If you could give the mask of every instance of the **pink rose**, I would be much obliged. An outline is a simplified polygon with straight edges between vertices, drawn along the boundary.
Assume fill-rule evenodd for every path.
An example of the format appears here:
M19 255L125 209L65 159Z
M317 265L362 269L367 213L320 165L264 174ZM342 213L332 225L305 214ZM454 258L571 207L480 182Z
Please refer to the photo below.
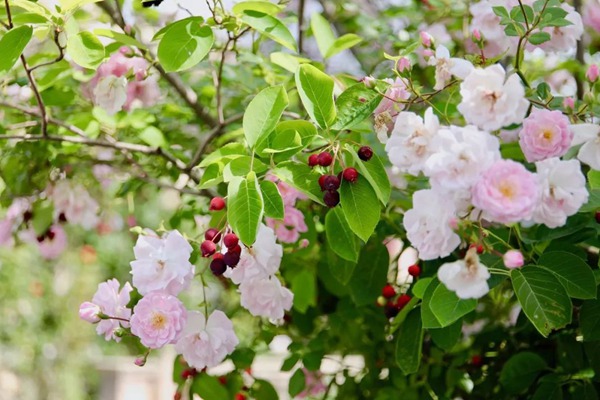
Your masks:
M182 302L174 296L164 292L157 291L149 293L140 300L135 307L130 322L132 333L140 338L142 344L149 348L155 349L160 348L167 344L176 342L179 338L185 326L187 318L187 312Z
M524 264L524 258L522 253L518 250L508 250L503 256L503 261L505 266L510 269L521 268Z
M559 111L553 111L542 109L534 109L530 115L524 120L522 129L519 134L519 142L527 161L532 162L543 160L552 157L559 157L565 154L570 147L573 137L568 118Z
M502 223L511 223L530 219L540 197L540 190L536 179L536 175L526 170L522 164L509 160L500 160L493 164L482 176L472 189L472 204L484 212L484 217L490 220Z
M96 332L101 335L104 335L106 340L114 339L119 343L120 337L116 336L115 332L120 326L129 327L128 319L131 315L131 311L127 306L130 300L130 294L133 289L127 281L120 291L120 282L116 279L112 279L98 285L98 289L92 299L91 304L97 305L100 309L101 313L105 315L107 319L102 319L97 325ZM85 316L89 317L87 310Z
M307 232L308 228L305 223L304 216L301 211L291 206L286 206L285 208L283 221L271 218L266 218L266 224L275 231L275 233L279 241L286 243L295 243L300 238L300 233Z

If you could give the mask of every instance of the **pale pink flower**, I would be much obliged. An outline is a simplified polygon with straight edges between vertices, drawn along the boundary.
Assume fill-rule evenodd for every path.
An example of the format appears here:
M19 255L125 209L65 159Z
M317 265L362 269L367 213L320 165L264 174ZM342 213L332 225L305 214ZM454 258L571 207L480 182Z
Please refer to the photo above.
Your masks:
M386 238L383 242L387 249L391 260L395 260L400 254L403 248L404 243L401 239L391 236Z
M307 196L290 185L282 181L277 177L270 173L266 175L266 179L267 179L276 183L279 192L283 200L285 206L294 206L297 200L305 200L309 198Z
M47 191L54 204L55 213L57 218L60 214L64 214L68 222L74 224L78 224L88 231L98 225L99 221L98 215L99 207L98 203L94 200L83 186L67 180L62 180L57 182L54 186L48 188Z
M382 80L390 85L387 90L383 99L374 111L375 115L387 112L394 118L404 107L404 104L398 101L406 100L410 97L410 93L407 89L406 80L398 77L395 80L387 79Z
M240 284L248 280L266 278L276 273L279 269L283 253L283 249L281 245L276 242L276 237L274 231L261 223L254 245L250 248L243 247L240 260L237 267L232 269L228 269L223 275L229 278L236 284Z
M424 118L412 112L401 112L397 118L390 137L387 140L387 135L379 139L386 144L385 148L391 163L401 171L417 176L422 171L426 161L433 152L432 143L440 127L438 118L429 107L425 113Z
M400 57L397 62L396 64L396 68L400 74L401 73L410 70L411 66L411 64L410 60L406 57Z
M41 242L36 240L37 245L41 255L44 259L52 260L57 258L63 253L67 246L67 237L65 232L63 228L59 225L55 224L50 227L47 234Z
M233 324L221 310L214 310L207 319L202 313L196 312L188 312L187 323L181 337L175 346L177 353L182 355L185 360L190 366L200 370L206 367L210 368L216 366L222 362L228 354L231 354L239 343L239 341L233 329Z
M113 115L120 111L125 103L127 98L127 79L124 77L119 77L112 75L100 78L93 91L94 99L94 103L105 110L108 115Z
M572 125L571 129L574 134L574 138L572 144L573 146L582 145L579 150L577 157L581 162L587 164L593 169L600 171L600 126L596 124L585 123L583 124Z
M551 93L556 96L575 96L577 92L577 82L575 78L572 73L568 70L564 69L559 69L548 75L544 78L546 83L550 86Z
M482 210L486 219L502 223L511 223L530 219L540 196L540 190L536 179L536 175L526 170L522 164L509 160L500 160L493 164L481 177L472 190L472 201L474 206Z
M460 89L462 100L457 109L462 113L468 123L473 124L484 130L493 131L509 125L521 123L525 117L529 103L525 97L525 91L518 75L514 74L506 79L506 73L503 67L497 63L484 69L476 68L469 74L461 84Z
M552 157L559 157L565 154L570 147L573 138L573 134L570 129L569 119L559 111L534 108L529 116L524 120L522 129L519 134L520 139L519 142L527 161L532 162L538 161Z
M591 64L586 72L586 78L591 82L595 82L598 78L600 75L600 71L598 65L594 64Z
M533 221L537 223L542 223L551 228L559 227L566 224L567 217L576 214L581 207L587 202L589 194L586 188L586 181L585 177L581 171L581 166L578 160L573 160L563 161L557 158L551 158L536 163L538 181L541 188L541 199L536 208L533 215Z
M252 315L256 316L267 317L273 322L281 320L284 317L285 311L289 311L292 307L294 294L288 289L282 286L278 278L274 276L267 278L258 278L245 281L238 287L241 294L241 305L249 311Z
M438 271L438 279L450 290L456 293L457 297L464 299L468 299L472 298L477 299L482 297L489 292L489 286L487 281L491 276L486 266L480 263L476 248L468 249L465 259L443 264Z
M181 301L174 296L163 292L151 292L142 298L133 309L133 315L130 320L131 332L139 338L144 346L154 349L160 348L169 343L176 343L183 331L187 318L187 311Z
M414 282L414 278L408 271L410 267L419 263L419 255L418 251L414 248L410 246L403 250L398 259L397 266L396 284L401 287L408 286Z
M583 17L583 23L597 32L600 32L600 1L596 0L589 0L584 3L582 15Z
M524 257L520 250L508 250L503 256L503 261L505 266L510 269L521 268L524 264Z
M563 106L565 109L569 109L574 110L575 106L575 102L573 97L565 97L563 101Z
M308 228L305 223L304 216L300 210L288 205L284 210L284 217L283 221L272 218L266 218L266 225L275 231L275 233L279 241L286 243L295 243L300 238L300 233L307 232Z
M133 284L138 290L140 294L145 295L150 292L163 290L169 294L176 295L189 286L194 274L194 267L189 260L193 249L184 237L176 230L165 233L162 238L157 236L154 232L147 230L145 234L140 235L133 250L136 260L130 263L132 270Z
M6 218L0 221L0 246L10 247L14 244L13 233L13 220Z
M449 255L460 243L460 237L450 228L450 220L455 217L455 213L454 204L447 201L447 197L441 192L429 189L430 190L420 190L414 193L413 198L413 208L409 210L404 214L403 223L407 233L407 237L413 246L418 250L420 259L425 260L429 260Z
M424 47L431 47L432 43L432 36L427 33L428 32L422 31L419 33L421 42Z
M113 339L118 342L122 340L113 333L121 326L126 328L130 326L127 321L131 315L131 311L127 306L130 300L130 294L133 289L127 281L120 291L120 284L117 279L112 279L98 285L98 289L92 299L92 303L98 306L106 319L102 319L97 325L96 330L99 335L104 335L106 340ZM115 317L120 319L111 318L109 317Z
M85 301L81 304L79 310L79 317L83 320L90 323L97 323L101 320L99 316L101 310L99 306L93 303Z
M302 392L297 395L297 398L301 398L314 397L321 395L325 393L327 389L327 385L323 381L323 377L321 371L310 371L306 368L302 368L305 378L305 388Z
M460 58L451 58L449 51L445 46L439 45L436 50L435 55L429 59L428 64L436 67L435 76L436 82L434 88L436 90L442 90L450 81L453 75L460 79L465 79L474 68L471 62Z
M498 6L507 7L509 11L513 5L516 5L517 1L495 0L484 0L470 5L469 10L473 17L471 21L470 31L477 30L485 39L485 54L489 57L494 57L506 52L511 55L516 51L516 41L507 36L504 31L504 27L500 23L500 18L493 12L493 7Z
M482 36L480 31L478 30L480 29L474 29L472 30L472 34L473 38L477 41L481 41L482 40Z

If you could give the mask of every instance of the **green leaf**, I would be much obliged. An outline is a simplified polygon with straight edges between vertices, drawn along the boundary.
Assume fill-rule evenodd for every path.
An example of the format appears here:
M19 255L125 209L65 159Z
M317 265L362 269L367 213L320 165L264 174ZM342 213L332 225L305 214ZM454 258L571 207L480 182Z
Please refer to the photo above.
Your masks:
M243 119L243 127L245 136L249 147L252 148L264 137L274 130L283 112L289 103L286 91L283 86L276 86L266 88L256 95L246 108Z
M54 17L55 18L61 17L56 13L49 9L35 2L28 0L10 0L10 7L18 7L38 15L41 16L48 21L52 21Z
M264 400L278 400L279 398L277 392L271 383L265 380L257 379L254 383L252 388L252 392L254 396L254 398Z
M293 307L301 313L305 313L310 306L316 306L316 297L317 293L316 286L316 277L310 270L305 268L302 271L295 275L291 281L291 288L294 294Z
M405 375L416 373L418 371L421 360L424 332L422 326L421 313L418 307L410 312L400 327L397 333L395 356L396 362Z
M46 233L52 224L54 219L53 217L54 209L51 203L39 201L34 204L33 209L33 216L32 225L37 236L40 236Z
M85 68L94 69L103 62L105 55L105 48L97 37L93 34L89 32L79 32L78 34L70 36L67 42L67 52L72 57L74 62Z
M60 0L60 5L62 13L66 15L69 14L77 9L82 7L85 5L95 3L100 1L102 0Z
M187 25L191 20L201 26L205 21L203 17L198 16L194 16L179 20L165 26L156 32L153 37L151 41L156 41L161 39L165 34L169 30L175 26L179 24L180 25Z
M583 260L577 256L564 251L552 251L543 254L538 261L539 266L554 274L565 288L570 297L581 299L591 299L596 298L596 286L593 272L589 265Z
M284 7L277 4L272 3L268 1L243 1L233 5L232 10L234 14L238 15L242 15L246 11L254 11L270 15L275 15L282 11Z
M338 114L335 123L331 129L338 130L350 129L370 117L383 98L383 96L374 90L368 88L362 83L358 83L347 88L337 99L336 104Z
M200 395L204 399L209 400L226 399L230 397L227 390L220 382L217 378L209 375L205 373L201 373L201 374L194 378L191 389L192 393Z
M227 162L239 157L243 155L247 155L246 149L244 145L240 143L229 143L206 156L199 165L199 167L204 168L212 163L219 162Z
M307 58L299 57L288 53L280 52L274 52L270 54L270 58L271 62L292 73L295 73L298 68L302 63L307 63L312 61Z
M333 97L334 85L333 79L315 67L309 64L301 64L295 75L295 80L302 103L312 120L316 122L321 128L327 128L331 126L336 118L336 110Z
M381 289L387 282L387 273L390 261L387 249L381 242L375 239L367 244L362 250L360 254L358 263L355 268L349 283L350 293L354 302L358 306L362 306L370 304L374 304L377 298L381 293ZM332 271L335 275L335 271L332 266Z
M297 51L295 39L288 29L280 20L273 16L253 10L244 10L240 16L240 20L264 35L282 45L295 52Z
M289 393L292 398L296 397L299 394L304 390L306 382L306 378L302 369L297 369L291 377L289 383Z
M284 205L283 200L275 183L271 181L267 180L263 180L260 184L260 186L264 203L264 211L266 216L271 218L280 219L284 219Z
M272 171L275 175L285 182L291 185L305 194L312 200L323 205L322 194L318 181L320 174L306 164L290 161L279 163L279 165Z
M538 45L548 41L551 40L551 36L549 33L545 32L537 32L529 36L528 40L531 44Z
M142 131L139 136L141 140L151 146L156 147L166 147L168 144L162 132L157 128L153 126L149 126Z
M368 161L363 161L359 158L357 153L350 146L348 151L355 161L355 165L360 173L359 179L366 178L371 185L377 196L384 206L388 203L391 193L391 186L387 172L381 160L377 155L373 154L372 158Z
M314 37L317 43L319 51L323 58L327 58L328 51L334 43L336 39L335 35L329 23L322 15L318 13L314 13L311 17L311 29Z
M359 257L360 245L359 240L349 227L347 222L340 207L336 207L327 213L325 221L325 231L328 243L332 250L341 257L350 261L357 262Z
M476 308L477 301L473 299L464 300L457 297L454 292L449 291L446 287L435 278L428 284L424 294L421 309L423 324L423 328L442 328L450 325Z
M509 394L517 394L523 392L533 385L538 376L547 366L543 358L536 354L531 352L521 352L511 357L504 365L500 374L500 383Z
M411 289L413 296L419 299L423 299L426 290L429 285L433 280L435 278L429 277L425 277L427 278L422 278L418 279L416 283L414 283L411 287Z
M227 218L233 230L244 244L248 246L252 245L255 241L256 237L263 214L263 202L258 182L255 174L252 170L245 179L236 177L229 183L228 190Z
M136 47L140 49L146 49L147 47L141 43L135 38L125 34L113 31L113 30L102 28L100 28L93 31L95 35L110 38L117 42L125 45L130 46Z
M571 322L572 304L565 289L554 274L544 269L532 266L528 266L520 270L516 269L511 271L511 276L514 290L519 301L526 315L536 328L543 336L547 337L553 329L559 329Z
M351 183L346 181L342 182L340 189L340 201L343 213L350 227L356 235L366 242L373 233L380 219L380 205L378 201L376 193L368 181L359 177L358 181Z
M362 42L362 38L356 34L350 33L337 38L334 42L329 48L325 55L325 58L329 58Z
M179 71L188 69L198 64L209 52L212 47L214 40L214 35L211 27L205 25L201 25L195 20L184 20L185 22L179 21L166 31L159 43L157 55L161 64L167 72Z
M249 348L238 347L230 356L231 361L232 361L237 369L245 369L251 367L255 357L257 353L253 349Z
M9 71L14 65L19 58L32 36L33 30L30 26L20 26L9 31L3 34L2 38L0 38L0 54L3 54L0 58L0 73L2 72Z
M446 351L451 351L453 347L457 344L462 335L462 319L459 320L450 325L443 328L431 329L428 331L433 341L437 346Z
M542 382L536 390L531 400L563 400L562 391L560 384L553 382ZM583 400L583 398L575 396L574 398Z
M317 134L317 129L311 122L303 120L291 120L278 123L273 131L256 145L256 151L262 157L272 157L276 161L281 161L288 160L293 156L308 146Z
M587 342L600 340L600 300L593 299L595 300L585 300L581 306L579 317L581 333L583 337L583 341Z
M600 171L595 171L597 170L590 169L590 170L587 175L589 184L591 189L600 189Z
M333 290L342 291L346 294L349 290L346 288L340 289L341 285L345 286L349 284L357 265L357 262L348 261L340 257L328 247L326 255L327 260L323 263L327 265L319 271L326 270L329 274L336 281L335 285L335 289L328 288L329 291L337 295L339 295ZM342 295L337 296L341 297Z
M203 189L215 186L222 182L223 182L223 163L212 163L205 169L202 175L200 183L198 188Z
M253 171L256 173L261 173L267 170L268 168L265 164L260 161L249 156L244 155L233 159L226 165L223 171L223 179L226 183L230 181L236 177L242 177L246 176L249 172Z

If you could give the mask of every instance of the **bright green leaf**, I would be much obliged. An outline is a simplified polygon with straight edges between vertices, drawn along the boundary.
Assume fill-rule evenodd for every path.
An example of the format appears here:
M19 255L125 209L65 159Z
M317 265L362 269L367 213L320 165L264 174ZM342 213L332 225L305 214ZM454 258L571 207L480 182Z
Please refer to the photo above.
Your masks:
M245 136L249 147L252 148L264 137L274 130L283 112L289 103L286 91L282 86L275 86L266 88L256 95L246 108L243 119L243 127Z
M333 97L334 86L334 82L332 78L315 67L309 64L301 64L296 73L295 79L299 94L304 107L312 119L322 128L330 127L336 119L336 110Z
M335 35L329 23L322 15L318 13L314 13L311 17L311 29L314 37L317 43L317 46L323 58L327 58L328 51L334 43L336 39Z
M336 104L338 117L331 129L339 130L350 129L370 117L383 98L383 96L374 90L368 88L361 82L351 86L342 93L337 99Z
M316 296L317 292L316 287L316 277L310 270L305 268L302 271L295 275L291 282L291 288L294 294L293 308L304 314L310 306L316 306Z
M167 72L179 71L188 69L198 64L209 52L212 47L214 40L214 35L211 27L205 25L201 25L195 20L188 20L184 23L179 21L166 31L159 44L157 54L160 62Z
M340 189L340 201L343 213L350 227L356 235L366 242L373 233L380 219L380 206L376 193L368 181L359 177L358 181L351 183L346 181L342 182Z
M105 55L105 48L97 37L93 34L89 32L79 32L78 34L70 36L67 42L67 52L72 57L74 62L85 68L94 69L103 62Z
M291 185L305 194L312 200L323 205L322 194L318 181L320 174L306 164L290 161L278 163L278 165L272 172L283 181Z
M308 121L302 120L292 120L288 121L283 121L277 124L274 131L273 131L256 145L256 151L262 157L272 157L276 161L288 160L293 156L308 146L317 134L317 130L315 126Z
M133 37L125 34L108 29L102 28L98 28L93 31L96 35L109 38L124 45L136 47L140 49L146 49L146 46L141 43Z
M359 158L357 153L350 147L349 152L354 159L355 165L360 173L359 179L364 178L368 180L382 204L386 206L391 194L391 186L387 172L383 164L378 156L374 154L369 161L363 161Z
M334 42L329 48L325 55L325 58L329 58L362 42L362 38L355 34L349 33L337 38Z
M286 26L277 18L271 15L252 10L244 10L240 16L240 20L264 35L282 45L293 51L297 51L295 39Z
M140 139L149 145L155 147L163 147L167 146L167 142L162 132L157 128L153 126L149 126L142 131L139 135Z
M250 172L246 179L238 178L233 179L229 184L228 191L227 218L233 230L245 245L250 246L255 242L259 227L263 214L263 202L259 185L254 172Z
M328 243L332 250L341 257L350 261L357 262L360 249L360 242L359 240L349 227L347 222L340 207L336 207L328 212L325 221L325 231Z
M280 5L267 1L260 1L253 0L249 1L243 1L233 5L232 10L236 15L242 15L246 11L254 11L265 14L271 15L275 15L282 11L283 7Z
M284 205L283 200L277 186L274 182L268 180L264 180L260 182L260 186L264 203L264 212L267 217L283 220L284 216Z
M33 30L30 26L23 26L12 29L3 35L0 39L0 54L3 54L0 58L0 73L10 70L12 68L19 58L32 36Z

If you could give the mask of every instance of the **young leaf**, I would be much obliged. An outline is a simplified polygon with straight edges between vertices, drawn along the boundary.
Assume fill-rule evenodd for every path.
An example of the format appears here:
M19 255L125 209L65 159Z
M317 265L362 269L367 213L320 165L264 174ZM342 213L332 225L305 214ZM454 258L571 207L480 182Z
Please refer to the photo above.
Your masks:
M93 34L89 32L80 32L77 34L69 37L67 44L67 52L72 57L74 62L85 68L94 69L103 62L105 55L105 48L97 37Z
M198 64L209 52L212 47L214 40L214 35L211 27L205 25L203 26L194 20L187 20L185 23L181 22L176 23L166 31L159 44L157 54L160 62L167 72L179 71L188 69Z
M336 110L333 97L334 83L333 79L315 67L309 64L301 64L296 73L295 78L297 88L302 102L311 119L317 123L322 128L326 128L331 126L335 120L336 116Z
M260 186L264 203L264 211L266 216L277 219L284 219L284 205L283 200L275 183L271 181L267 180L260 181Z
M422 327L421 314L419 307L415 307L408 315L400 327L397 333L395 356L397 364L405 375L409 375L418 371L421 359L424 332Z
M243 127L245 136L249 147L252 148L262 139L274 130L283 112L289 103L286 91L282 86L275 86L266 88L256 95L246 108L243 119Z
M12 29L5 33L3 35L0 39L0 54L3 54L0 58L0 73L10 70L19 58L24 49L29 42L32 36L33 30L30 26L22 26Z
M278 123L274 130L262 140L257 143L256 148L256 152L262 157L272 157L276 161L288 160L293 156L308 146L317 134L317 129L311 122L303 120L291 120Z
M325 221L325 232L327 237L327 241L332 250L341 257L350 261L357 262L360 249L360 244L359 240L350 228L340 208L336 207L328 212Z
M325 58L329 58L362 42L362 38L355 34L349 33L337 38L334 42L329 48L325 55Z
M565 288L570 297L581 299L592 299L596 297L596 286L593 272L589 265L583 260L577 256L564 251L552 251L543 254L538 261L539 266L554 274Z
M244 244L248 246L252 245L255 241L256 237L263 214L263 202L258 182L255 174L252 170L245 179L236 177L229 183L228 190L227 218L232 228Z
M521 269L511 270L511 275L514 291L526 315L536 328L543 336L547 337L553 329L557 329L565 326L571 321L572 309L571 301L565 289L554 274L542 268L531 266Z
M344 91L338 98L336 102L337 111L338 115L334 125L330 128L337 130L351 129L369 117L377 107L383 98L383 96L375 91L366 87L363 83L357 83Z
M356 235L366 242L373 233L380 219L380 205L378 201L376 193L367 180L358 178L357 182L352 183L344 181L340 188L340 201L343 213L350 227Z
M272 3L271 2L262 0L263 1L243 1L233 5L232 10L236 15L242 15L246 11L254 11L270 15L275 15L282 11L283 7L280 5Z
M128 35L108 29L102 28L97 28L99 29L94 29L93 33L96 35L109 38L114 40L124 45L136 47L140 49L146 49L147 47L141 43L136 39Z
M244 10L240 16L240 20L264 35L269 38L277 42L295 52L297 51L296 42L294 38L288 29L280 20L273 16L254 10Z
M322 15L318 13L314 13L311 18L311 29L314 37L317 43L317 46L323 58L327 58L327 55L329 50L335 41L336 39L335 35L329 23Z

